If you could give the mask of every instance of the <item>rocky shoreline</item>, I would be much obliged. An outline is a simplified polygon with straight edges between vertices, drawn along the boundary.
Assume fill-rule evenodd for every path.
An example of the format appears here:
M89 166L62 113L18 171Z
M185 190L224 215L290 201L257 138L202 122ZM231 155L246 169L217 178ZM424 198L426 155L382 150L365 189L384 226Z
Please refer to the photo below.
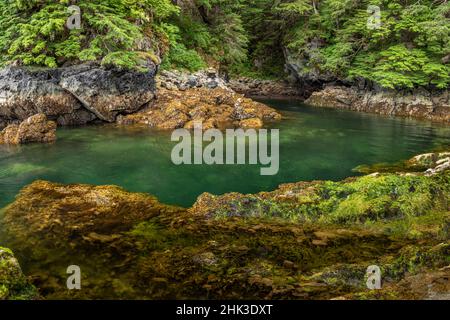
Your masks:
M378 114L383 115L407 117L447 123L450 123L450 96L449 91L445 91L433 94L425 91L413 93L405 93L390 91L372 91L360 90L356 88L340 86L327 86L322 90L313 93L305 102L310 105L320 107L325 107Z
M206 127L222 127L225 123L234 127L261 127L265 121L279 120L281 116L274 110L262 104L245 97L282 98L305 100L310 105L389 115L409 117L444 122L450 122L450 96L447 90L436 95L426 92L411 94L402 94L397 92L360 90L356 88L339 86L327 86L321 90L319 85L307 85L307 81L291 85L288 81L259 80L244 78L226 80L220 77L216 70L210 69L193 73L185 73L177 71L158 71L158 65L152 64L146 73L142 72L102 67L93 63L53 69L14 67L8 67L0 71L0 130L9 125L18 125L33 115L42 114L59 125L82 125L98 122L117 122L121 124L143 124L164 129L172 129L182 127L192 128L192 121L200 120L206 122Z
M38 69L15 67L9 67L0 71L0 130L4 129L0 136L0 143L54 142L54 123L61 126L74 125L82 125L98 122L116 122L123 125L138 124L162 129L193 128L195 122L203 122L204 129L229 127L260 128L267 121L280 120L282 115L261 103L256 102L233 91L214 69L210 69L192 74L188 74L176 71L162 71L156 76L158 66L154 65L146 73L115 68L106 68L92 63L56 69ZM33 126L36 131L33 138L27 139L19 138L22 127L38 114L51 121L40 127Z
M262 80L242 77L244 78L230 79L227 84L230 88L237 92L253 98L257 97L261 98L276 99L290 99L305 100L309 94L307 90L302 86L290 83L286 80Z
M407 162L417 170L395 173L376 173L339 182L322 181L304 182L282 185L275 191L249 195L233 193L220 196L203 194L189 210L161 204L156 198L146 194L131 193L114 186L63 185L38 180L24 188L15 201L4 210L2 222L4 243L19 253L26 266L26 271L44 298L179 299L195 298L222 299L448 299L450 268L449 217L450 171L442 166L442 160L449 162L448 152L417 156ZM83 291L69 292L64 288L65 266L78 263L83 271ZM383 289L372 291L365 287L365 269L374 263L382 268ZM8 279L23 279L18 274Z

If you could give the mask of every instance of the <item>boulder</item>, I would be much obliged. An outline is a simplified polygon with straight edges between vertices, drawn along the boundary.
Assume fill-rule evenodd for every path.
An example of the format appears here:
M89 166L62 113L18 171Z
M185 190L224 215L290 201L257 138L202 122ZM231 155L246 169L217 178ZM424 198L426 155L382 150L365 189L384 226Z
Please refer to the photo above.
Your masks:
M52 121L48 121L46 115L41 113L30 117L24 121L20 125L14 124L10 125L3 130L0 134L0 143L9 144L23 144L35 142L48 143L56 141L56 123Z
M195 73L184 73L176 70L172 71L163 70L157 77L157 82L158 86L170 90L181 90L183 91L195 88L203 88L214 89L218 88L231 91L231 90L225 80L219 76L218 72L215 69L211 68L210 69L199 71Z
M144 105L153 99L155 94L155 83L154 79L156 71L156 67L153 63L153 67L147 72L143 72L127 70L123 70L116 68L106 68L88 65L81 65L63 70L61 74L60 86L65 90L70 93L80 101L85 108L95 114L99 119L110 122L114 122L118 114L123 113L132 113L138 110Z
M82 108L81 104L75 97L65 90L59 85L60 73L60 69L38 69L15 67L8 67L0 71L0 121L5 125L15 121L22 121L35 114L42 113L50 118L55 119L62 116L70 118Z

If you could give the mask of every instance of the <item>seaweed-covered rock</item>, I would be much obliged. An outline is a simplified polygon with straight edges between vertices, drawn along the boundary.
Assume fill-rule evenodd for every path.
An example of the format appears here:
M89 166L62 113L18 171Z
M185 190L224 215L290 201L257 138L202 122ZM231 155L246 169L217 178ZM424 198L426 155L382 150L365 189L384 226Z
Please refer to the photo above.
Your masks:
M41 181L37 181L24 188L15 202L6 208L4 215L3 222L9 234L26 242L48 242L58 245L66 244L77 239L108 241L104 236L108 236L131 229L134 225L145 220L163 213L167 214L181 210L175 207L167 206L159 203L156 198L146 194L130 193L116 186L64 185Z
M145 109L133 114L118 117L118 123L123 124L141 124L162 129L168 129L185 128L190 129L194 127L194 122L202 122L204 129L219 127L234 127L257 128L261 127L264 121L271 121L281 119L281 115L275 110L261 103L254 101L232 91L218 88L214 89L199 88L196 88L183 91L175 90L159 89L158 99L151 102Z
M4 210L3 221L8 246L27 260L27 271L46 298L179 299L371 299L375 298L394 299L445 297L449 248L450 212L448 205L450 179L448 170L432 176L421 174L382 174L353 178L339 182L321 181L284 184L274 191L250 195L235 193L218 196L205 194L188 210L162 205L150 195L129 193L117 187L107 186L63 185L39 181L25 188L11 205ZM68 292L65 283L67 265L78 264L83 272L82 290ZM378 265L382 271L382 290L371 291L365 287L367 266ZM426 284L430 284L431 291L425 293Z
M11 250L1 247L0 248L0 300L31 299L36 299L39 297L36 289L31 285L23 274L20 266L17 260L14 256Z
M214 89L218 88L231 91L228 87L226 82L220 77L215 69L211 68L206 70L202 70L195 73L185 73L175 70L171 71L163 70L160 73L157 77L157 87L169 90L180 90L184 91L190 89L197 88Z
M53 121L48 121L45 114L38 114L28 118L18 125L14 124L10 125L3 130L0 134L0 143L9 144L23 144L35 142L48 143L56 141L56 123Z
M379 221L386 219L402 219L409 216L419 216L433 210L449 211L448 202L450 195L450 170L437 175L428 177L424 175L380 174L347 179L340 182L325 181L303 182L281 185L276 191L248 195L233 193L217 196L206 193L200 196L190 211L194 214L212 218L241 217L280 218L300 222L321 222L343 224L354 224Z

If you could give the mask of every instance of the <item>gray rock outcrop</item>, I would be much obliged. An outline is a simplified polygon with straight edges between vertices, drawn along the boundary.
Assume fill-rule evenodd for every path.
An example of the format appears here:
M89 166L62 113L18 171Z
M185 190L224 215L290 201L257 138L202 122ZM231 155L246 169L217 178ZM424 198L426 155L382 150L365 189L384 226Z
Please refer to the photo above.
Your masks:
M114 122L118 114L125 114L137 111L145 104L152 100L155 94L155 76L157 67L154 63L149 67L148 72L128 71L115 68L106 68L94 63L53 69L43 68L8 67L0 70L0 130L9 124L21 122L31 116L40 113L44 114L50 119L55 121L60 125L82 125L98 119L103 121Z
M448 91L436 93L424 92L405 93L390 91L371 91L361 90L354 88L339 86L327 86L322 90L313 93L306 103L313 106L326 107L386 115L409 117L434 121L446 122L450 122L450 96Z

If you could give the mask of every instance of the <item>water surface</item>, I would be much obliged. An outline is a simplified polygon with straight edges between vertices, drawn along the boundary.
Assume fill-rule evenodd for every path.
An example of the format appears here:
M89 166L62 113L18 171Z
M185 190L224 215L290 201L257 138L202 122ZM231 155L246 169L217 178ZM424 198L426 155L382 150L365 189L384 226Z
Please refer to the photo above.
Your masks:
M58 141L52 145L38 144L19 146L0 146L0 207L12 202L21 188L37 179L41 179L64 183L114 184L135 192L146 192L156 195L162 202L189 207L202 192L218 194L234 191L248 193L272 190L282 183L321 179L339 180L355 174L352 169L361 164L373 164L381 162L394 162L406 159L418 153L430 151L443 146L450 146L450 127L440 124L345 111L309 107L294 101L265 101L280 110L287 119L269 126L280 129L280 170L276 176L260 176L260 166L248 165L235 165L229 166L217 165L175 166L171 161L170 154L175 143L170 141L170 133L143 128L118 127L114 125L107 125L57 129Z

